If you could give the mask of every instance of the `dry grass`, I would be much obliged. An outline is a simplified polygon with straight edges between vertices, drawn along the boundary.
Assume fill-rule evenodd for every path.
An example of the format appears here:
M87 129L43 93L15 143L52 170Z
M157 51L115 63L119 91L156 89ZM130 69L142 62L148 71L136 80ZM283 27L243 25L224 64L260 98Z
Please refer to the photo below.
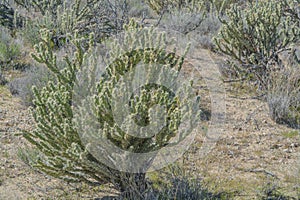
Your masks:
M281 123L287 124L292 127L296 128L300 128L300 66L288 66L282 70L272 73L269 82L269 87L267 93L267 100L269 107L271 116L276 122Z

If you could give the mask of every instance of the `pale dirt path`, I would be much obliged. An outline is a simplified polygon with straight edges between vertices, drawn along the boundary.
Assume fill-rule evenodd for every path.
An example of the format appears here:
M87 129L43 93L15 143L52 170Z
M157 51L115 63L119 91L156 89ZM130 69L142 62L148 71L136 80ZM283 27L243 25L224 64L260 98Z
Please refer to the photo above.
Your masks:
M267 103L261 100L251 98L257 96L246 83L237 87L232 84L227 83L222 85L225 89L226 119L224 124L217 129L220 135L215 147L203 158L201 154L201 146L205 140L200 134L193 149L194 155L190 156L190 161L194 168L213 190L218 191L229 191L237 194L235 199L253 199L258 197L263 189L265 189L268 183L282 187L283 194L287 194L296 199L300 197L300 130L291 129L284 125L276 124L270 117ZM205 62L206 67L214 64L223 63L222 58L210 52L210 58ZM205 96L204 101L208 101L203 105L212 105L209 99ZM292 137L287 135L297 132Z

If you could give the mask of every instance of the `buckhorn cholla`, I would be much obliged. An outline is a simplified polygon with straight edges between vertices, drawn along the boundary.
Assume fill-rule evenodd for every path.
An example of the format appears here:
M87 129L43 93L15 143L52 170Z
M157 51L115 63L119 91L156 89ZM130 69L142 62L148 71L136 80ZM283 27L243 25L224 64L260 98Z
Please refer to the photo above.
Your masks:
M109 60L110 62L101 75L97 77L99 68L97 62L99 58L91 38L87 52L82 46L82 39L75 35L71 40L76 49L74 57L65 56L66 67L60 71L56 56L51 48L50 42L51 34L45 29L42 42L36 47L36 52L33 56L38 62L43 63L56 75L56 84L51 82L41 90L34 88L36 98L34 102L33 115L36 122L36 127L34 131L24 134L25 138L38 148L41 153L34 165L43 172L70 182L105 183L111 183L126 196L142 197L146 189L146 173L160 149L167 145L171 147L178 144L185 139L197 124L199 117L199 98L192 94L191 82L180 83L177 79L182 80L179 73L184 63L184 56L188 49L179 56L175 50L168 52L169 47L164 34L154 32L152 28L144 29L138 26L133 20L125 29L123 44L127 47L126 51L122 51L121 46L111 42L115 48L110 51ZM130 97L128 93L125 99L130 115L126 120L117 122L118 103L114 104L115 97L119 97L121 92L133 92ZM152 124L156 133L145 134L144 137L130 133L130 128L135 122L139 127L135 133L140 134ZM142 71L146 76L143 85L133 81L136 77L135 73ZM109 151L111 146L116 147L120 152ZM133 155L146 154L146 156L135 159ZM126 123L128 119L132 119L134 123ZM140 63L144 63L141 68L137 68ZM120 166L125 168L120 171ZM132 86L133 82L137 86ZM163 85L157 83L167 83Z

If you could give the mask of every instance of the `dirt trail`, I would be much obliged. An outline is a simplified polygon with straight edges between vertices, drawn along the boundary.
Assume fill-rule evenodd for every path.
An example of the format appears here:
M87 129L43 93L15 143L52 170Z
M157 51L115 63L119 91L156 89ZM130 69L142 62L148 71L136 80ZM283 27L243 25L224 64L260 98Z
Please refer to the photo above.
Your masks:
M234 96L229 90L230 86L227 84L226 113L226 121L222 128L222 133L215 147L207 156L202 159L197 159L197 152L192 159L197 169L211 187L221 191L226 190L237 194L237 199L252 199L260 193L264 189L266 189L267 185L282 187L282 191L292 197L299 198L300 192L300 132L294 129L289 128L283 125L279 125L272 121L269 116L267 103L260 100L250 98L246 99L239 97L229 97ZM200 137L198 143L201 144L202 140Z

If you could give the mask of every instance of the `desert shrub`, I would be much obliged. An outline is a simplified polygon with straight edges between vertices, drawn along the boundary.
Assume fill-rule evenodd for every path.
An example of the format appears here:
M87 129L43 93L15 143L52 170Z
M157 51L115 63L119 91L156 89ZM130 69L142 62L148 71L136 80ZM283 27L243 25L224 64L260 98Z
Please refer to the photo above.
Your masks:
M147 63L160 63L172 68L175 72L180 70L183 63L183 57L178 57L171 53L165 53L162 35L157 35L150 29L141 29L132 21L126 28L127 34L123 42L134 49L129 52L120 52L120 46L112 43L114 48L110 55L111 62L106 68L95 89L96 95L93 95L81 105L71 104L76 99L81 99L87 95L76 81L76 72L85 72L94 71L97 67L97 56L93 56L94 48L94 42L89 43L89 50L85 51L82 46L82 39L75 36L70 39L76 50L71 58L69 53L65 58L65 67L60 71L51 43L50 31L45 29L42 35L43 40L36 48L36 53L32 55L36 61L45 64L50 71L55 74L56 85L51 81L41 90L34 88L34 103L33 116L37 126L34 131L24 133L24 137L36 147L41 153L39 158L34 165L38 169L52 176L71 182L84 182L92 184L112 183L121 193L123 197L132 196L142 199L147 187L146 173L142 171L148 168L152 160L143 160L140 165L137 160L130 160L133 166L138 167L139 171L135 173L119 171L117 167L129 159L126 155L115 158L110 158L110 152L102 152L100 158L91 153L92 149L102 145L101 141L108 140L120 148L130 152L149 152L158 149L167 144L176 134L180 117L178 107L180 102L171 94L163 88L151 84L144 88L139 97L135 95L130 102L130 109L135 120L143 126L149 124L148 109L154 104L166 104L168 119L167 125L157 134L148 138L137 138L127 133L130 129L119 129L114 119L111 101L113 90L121 76L126 72L134 69L139 61ZM75 118L74 107L78 107L79 112L91 108L93 113L82 120ZM97 131L92 128L87 129L81 129L87 122L98 122ZM82 84L94 84L95 80L88 76ZM143 41L150 42L153 48L143 48ZM143 38L136 38L134 33L143 31ZM80 88L79 94L73 94L73 90L76 86ZM84 130L90 131L82 139L80 135ZM199 113L192 112L185 115L195 115ZM140 48L135 50L135 45Z
M154 198L152 199L184 199L189 200L200 199L207 200L218 199L219 194L214 194L208 191L202 183L202 181L197 175L193 174L184 168L187 166L182 166L177 164L173 164L162 170L154 174L150 175L150 178L153 182L152 190L152 194Z
M21 55L21 46L22 42L18 39L14 39L10 34L10 33L6 28L0 27L0 51L0 66L3 70L3 68L7 68L11 66L14 66Z
M33 102L34 96L32 89L33 86L40 88L41 88L45 87L48 82L54 78L53 76L48 69L43 66L34 66L27 68L23 74L22 77L16 78L9 82L8 86L10 91L12 95L15 95L21 98L23 104L27 106L33 106Z
M39 12L43 15L50 11L54 15L56 15L58 10L57 9L58 7L63 5L64 3L64 1L60 0L14 0L14 3L17 5L29 10L33 9L35 11Z
M139 17L143 19L150 18L152 18L154 14L153 12L145 2L146 1L134 0L129 0L128 4L129 10L128 8L128 13L129 17Z
M183 8L179 9L173 9L166 13L161 20L160 25L165 28L177 31L183 34L187 34L193 31L199 27L203 21L206 16L204 15L207 13L203 12L200 8L190 9Z
M252 75L261 88L265 89L267 86L267 78L271 71L275 71L278 67L282 67L282 61L279 57L279 54L284 51L290 51L293 45L299 41L300 31L299 20L296 20L290 13L299 13L299 0L294 2L290 0L280 1L272 0L274 1L263 2L259 1L255 6L248 6L248 8L243 10L240 6L236 5L226 12L228 20L222 20L223 25L218 35L215 40L215 43L219 51L230 57L231 63L242 76L248 76Z
M281 123L287 124L295 128L300 128L300 70L299 66L291 66L279 71L273 72L270 76L267 92L267 100L269 108L270 115L276 122Z
M51 4L48 5L47 3L40 5L41 9L38 9L42 15L34 18L28 22L26 26L27 30L34 30L33 35L40 35L34 31L44 28L51 30L52 38L52 46L57 47L61 47L67 42L66 39L68 34L73 34L76 32L82 35L87 36L93 27L98 26L104 25L105 26L108 21L107 17L101 12L96 13L98 10L99 5L101 1L96 1L86 2L79 0L71 1L67 3L63 3L63 1L54 1L52 8L48 8ZM104 31L98 31L99 37L103 37ZM45 6L45 9L41 8ZM93 7L90 6L93 5Z
M180 10L173 10L163 16L160 22L160 27L171 30L177 31L181 33L186 35L199 43L203 48L214 49L213 38L217 33L220 27L221 27L221 23L219 19L218 13L207 13L201 10L188 10L182 9Z
M4 1L0 3L0 25L5 27L11 30L22 27L24 23L25 19L25 18L20 15L9 3L8 1Z
M235 3L239 5L244 6L246 2L238 1L213 1L197 1L196 5L192 7L183 7L179 9L177 8L173 8L169 10L163 15L160 21L160 25L165 28L177 31L183 34L188 34L190 38L198 42L202 47L213 50L215 49L213 39L217 34L219 30L222 25L220 19L227 18L224 15L225 10Z
M218 15L222 15L225 14L226 10L230 8L233 4L235 4L239 5L244 6L247 1L243 0L202 0L203 4L205 7L205 9L207 12L214 13L214 12L220 14Z
M168 0L164 1L154 0L146 0L145 2L149 5L151 9L152 9L158 14L163 14L164 12L169 11L173 9L175 9L179 10L183 8L193 8L199 2L196 0Z
M224 13L226 9L230 8L231 5L235 3L244 4L244 1L238 0L169 0L165 1L153 0L146 0L146 2L149 6L151 8L158 14L163 14L166 12L172 11L174 9L178 10L185 9L190 9L192 10L198 7L202 7L204 12L216 12L220 14Z
M43 28L47 28L52 31L52 43L57 47L63 46L66 42L67 35L77 33L87 38L90 33L95 32L95 40L101 40L122 30L123 24L128 23L129 15L128 0L118 0L111 1L107 0L87 0L89 1L79 0L64 1L58 0L45 0L41 1L31 0L15 0L5 4L10 8L18 8L19 12L22 13L22 26L19 26L17 30L30 42L32 46L35 44L39 30Z
M190 33L190 34L193 39L201 44L203 48L205 48L213 50L215 49L215 46L213 42L213 37L216 36L222 24L221 23L217 14L218 13L208 13L204 19L199 27L194 31Z

